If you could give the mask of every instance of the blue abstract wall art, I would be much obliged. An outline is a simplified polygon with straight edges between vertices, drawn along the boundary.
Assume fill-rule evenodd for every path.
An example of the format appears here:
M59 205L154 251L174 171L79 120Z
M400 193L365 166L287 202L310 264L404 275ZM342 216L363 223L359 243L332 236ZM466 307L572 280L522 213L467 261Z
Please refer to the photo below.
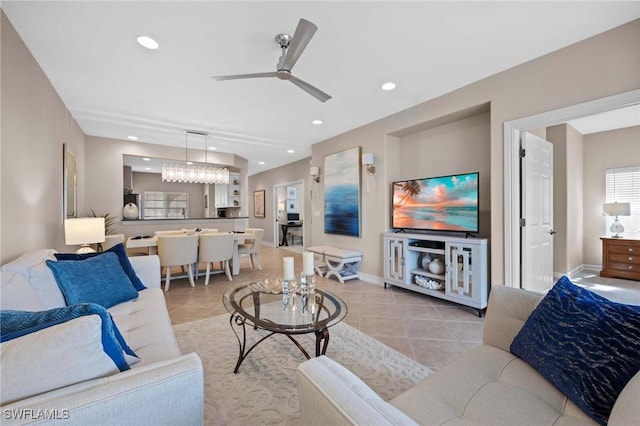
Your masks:
M359 237L360 231L360 147L356 147L325 156L324 161L324 225L325 233Z

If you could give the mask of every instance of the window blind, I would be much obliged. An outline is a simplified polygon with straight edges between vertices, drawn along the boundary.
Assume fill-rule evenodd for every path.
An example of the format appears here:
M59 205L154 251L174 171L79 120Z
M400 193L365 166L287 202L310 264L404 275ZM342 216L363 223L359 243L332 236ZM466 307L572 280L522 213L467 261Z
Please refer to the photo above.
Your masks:
M624 229L623 235L632 234L640 235L640 166L634 166L632 167L607 169L605 173L606 178L605 187L606 203L619 202L630 203L630 208L631 216L623 216L619 217L619 222L623 225ZM606 236L612 235L609 229L614 219L613 217L606 217Z

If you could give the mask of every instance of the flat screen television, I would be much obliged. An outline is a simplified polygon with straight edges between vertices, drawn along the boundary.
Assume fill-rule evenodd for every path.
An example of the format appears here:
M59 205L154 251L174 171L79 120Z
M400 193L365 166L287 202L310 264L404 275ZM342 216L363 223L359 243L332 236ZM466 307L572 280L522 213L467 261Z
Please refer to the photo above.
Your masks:
M476 233L479 232L479 172L399 181L393 183L393 189L392 228L399 229Z

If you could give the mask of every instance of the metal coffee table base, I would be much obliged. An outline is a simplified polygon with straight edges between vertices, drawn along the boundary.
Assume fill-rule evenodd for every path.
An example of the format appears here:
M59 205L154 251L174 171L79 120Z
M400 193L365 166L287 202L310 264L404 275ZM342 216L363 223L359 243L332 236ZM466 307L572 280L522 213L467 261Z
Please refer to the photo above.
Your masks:
M292 335L285 332L271 332L256 342L247 349L246 333L246 318L234 312L230 318L230 325L235 334L239 344L239 353L237 363L233 372L237 374L242 363L253 349L266 339L275 334L283 334L294 343L307 359L311 358L308 353ZM316 337L315 356L325 355L329 341L329 330L326 328L314 331ZM237 330L240 326L242 329L242 338ZM254 330L259 327L253 326Z

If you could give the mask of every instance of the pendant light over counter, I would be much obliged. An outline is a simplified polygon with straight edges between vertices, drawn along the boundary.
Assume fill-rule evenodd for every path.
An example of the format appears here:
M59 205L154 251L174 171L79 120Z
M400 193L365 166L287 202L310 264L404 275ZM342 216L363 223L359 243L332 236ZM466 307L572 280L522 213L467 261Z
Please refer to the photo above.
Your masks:
M162 165L162 181L168 182L187 183L222 184L229 184L229 172L228 168L209 166L195 165L188 161L188 142L189 134L202 135L205 139L205 163L207 163L207 152L208 146L207 142L208 132L192 131L187 130L185 133L185 163L171 163Z

